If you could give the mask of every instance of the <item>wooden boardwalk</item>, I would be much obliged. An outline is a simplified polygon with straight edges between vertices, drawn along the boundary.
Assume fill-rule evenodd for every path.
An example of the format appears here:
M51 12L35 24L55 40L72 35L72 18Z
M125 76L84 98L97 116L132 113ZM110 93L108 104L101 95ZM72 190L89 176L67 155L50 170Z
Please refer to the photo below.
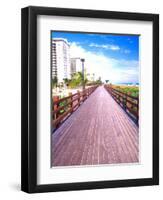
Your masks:
M139 135L137 126L129 117L124 111L115 101L105 89L102 85L96 89L84 103L53 133L52 138L52 166L62 166L85 165L109 164L122 163L132 163L139 162Z

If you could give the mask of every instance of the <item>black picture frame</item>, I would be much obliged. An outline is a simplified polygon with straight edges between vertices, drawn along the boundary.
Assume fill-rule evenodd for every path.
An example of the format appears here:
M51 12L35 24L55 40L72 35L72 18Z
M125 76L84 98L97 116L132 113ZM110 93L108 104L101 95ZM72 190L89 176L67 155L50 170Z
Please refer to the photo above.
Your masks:
M29 6L31 7L22 8L21 15L21 78L22 76L21 85L21 155L21 190L30 193L74 190L93 189L107 188L124 187L136 186L159 185L159 14L130 13L126 12L119 12L107 11L91 10L73 9L59 8L41 7ZM96 18L117 19L130 20L151 21L153 24L153 178L145 178L125 180L102 181L88 182L55 184L37 185L37 120L37 15L51 15L62 16L81 17Z

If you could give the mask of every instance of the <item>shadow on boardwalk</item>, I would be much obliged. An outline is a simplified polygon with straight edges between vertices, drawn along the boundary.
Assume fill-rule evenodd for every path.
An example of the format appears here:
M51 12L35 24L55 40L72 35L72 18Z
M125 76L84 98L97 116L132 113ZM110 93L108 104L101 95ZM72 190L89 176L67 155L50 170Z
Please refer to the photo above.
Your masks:
M52 166L61 166L84 165L111 164L116 163L134 163L139 161L139 139L138 128L132 120L128 116L124 111L114 100L110 95L104 88L103 86L98 87L76 112L75 112L53 133L52 138Z

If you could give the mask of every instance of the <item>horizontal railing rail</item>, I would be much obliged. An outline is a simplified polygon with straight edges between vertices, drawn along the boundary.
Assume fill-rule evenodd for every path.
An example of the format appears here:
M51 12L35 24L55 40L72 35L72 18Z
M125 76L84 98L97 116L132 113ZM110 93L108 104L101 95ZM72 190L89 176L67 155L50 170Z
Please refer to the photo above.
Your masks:
M98 86L93 86L88 88L83 91L79 91L76 93L75 94L69 93L69 96L63 98L59 98L59 96L54 96L53 99L53 103L52 120L52 127L53 129L57 128L60 123L61 123L77 109L94 91Z
M105 85L104 87L111 95L118 104L125 110L136 123L138 126L139 122L139 98L137 97L131 96L131 95L124 92L118 90L109 85Z

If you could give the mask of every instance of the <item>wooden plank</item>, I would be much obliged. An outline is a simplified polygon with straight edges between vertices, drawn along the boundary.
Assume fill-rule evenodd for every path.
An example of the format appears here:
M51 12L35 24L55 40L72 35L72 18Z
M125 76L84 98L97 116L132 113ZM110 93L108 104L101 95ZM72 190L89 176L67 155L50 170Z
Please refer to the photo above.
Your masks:
M89 165L108 164L131 163L139 162L139 133L138 126L133 122L119 105L115 101L105 89L101 86L94 91L89 97L68 119L53 133L52 138L52 166L64 166Z

